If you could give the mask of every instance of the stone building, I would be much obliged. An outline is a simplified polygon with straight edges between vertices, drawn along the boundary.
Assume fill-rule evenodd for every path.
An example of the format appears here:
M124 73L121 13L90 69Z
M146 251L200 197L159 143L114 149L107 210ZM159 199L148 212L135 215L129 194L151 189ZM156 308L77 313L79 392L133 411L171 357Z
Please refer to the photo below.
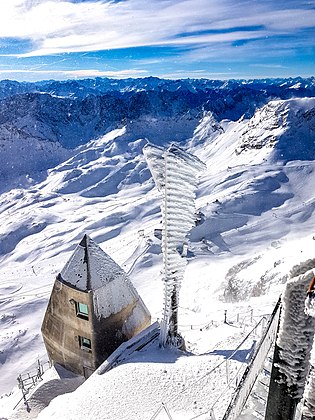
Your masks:
M98 245L85 235L69 260L56 279L42 325L42 333L49 358L53 361L78 374L88 377L122 342L126 341L151 324L151 318L149 312L125 273Z

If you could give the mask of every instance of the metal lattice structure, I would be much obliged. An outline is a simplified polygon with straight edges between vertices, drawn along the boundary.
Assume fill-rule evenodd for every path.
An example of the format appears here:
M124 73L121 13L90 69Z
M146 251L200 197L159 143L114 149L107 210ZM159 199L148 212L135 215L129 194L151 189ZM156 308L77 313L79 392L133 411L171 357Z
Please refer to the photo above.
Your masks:
M160 343L163 347L168 343L179 347L182 341L178 333L178 319L177 321L179 291L184 274L186 265L187 247L187 234L195 224L195 193L197 186L197 174L206 167L198 158L173 145L166 150L152 145L147 145L144 149L144 154L156 184L162 195L162 203L161 207L163 224L162 239L164 274L164 298L163 317L161 325Z

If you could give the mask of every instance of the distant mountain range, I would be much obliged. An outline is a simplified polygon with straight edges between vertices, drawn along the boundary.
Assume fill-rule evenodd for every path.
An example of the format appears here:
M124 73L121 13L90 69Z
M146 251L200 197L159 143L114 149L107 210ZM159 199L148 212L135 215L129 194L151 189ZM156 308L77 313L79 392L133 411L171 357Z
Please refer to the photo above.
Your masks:
M75 80L59 81L52 80L33 83L4 80L0 81L0 100L17 94L30 93L47 93L51 95L66 97L75 99L78 98L83 99L90 95L94 95L98 96L107 93L116 93L117 96L143 91L167 91L172 92L179 91L195 93L215 91L219 89L227 91L237 90L241 88L251 91L258 92L263 92L269 96L275 96L287 99L293 96L313 96L315 92L315 77L305 78L298 77L294 78L261 79L245 80L227 80L227 81L203 79L185 79L173 80L161 79L154 77L146 77L148 78L126 79L119 79L99 78Z
M57 164L69 156L68 151L99 137L114 129L127 127L125 138L131 142L142 137L156 143L162 143L170 141L182 141L192 137L199 122L207 112L211 112L216 121L227 119L235 121L241 118L252 118L256 110L272 100L311 97L315 97L315 78L266 79L258 80L234 80L224 81L201 79L167 80L151 78L117 80L104 78L62 81L47 81L35 83L18 82L6 80L0 81L0 154L3 164L0 170L0 177L24 174L35 169L44 170ZM245 140L243 147L247 147Z

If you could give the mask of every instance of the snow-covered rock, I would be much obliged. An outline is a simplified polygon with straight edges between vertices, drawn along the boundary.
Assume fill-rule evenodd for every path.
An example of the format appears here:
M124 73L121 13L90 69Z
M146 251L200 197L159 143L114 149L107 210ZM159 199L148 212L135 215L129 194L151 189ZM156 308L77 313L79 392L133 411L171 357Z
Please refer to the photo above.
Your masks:
M267 148L271 149L275 160L289 161L290 160L313 160L315 157L315 98L306 98L302 99L294 99L283 101L272 101L256 112L254 116L251 118L242 134L241 141L236 153L241 153L249 149L258 149Z

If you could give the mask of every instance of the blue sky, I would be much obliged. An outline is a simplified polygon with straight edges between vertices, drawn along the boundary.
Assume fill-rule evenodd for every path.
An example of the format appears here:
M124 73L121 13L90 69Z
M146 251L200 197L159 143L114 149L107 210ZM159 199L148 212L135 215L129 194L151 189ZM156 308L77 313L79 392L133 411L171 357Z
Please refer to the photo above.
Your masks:
M313 76L315 65L315 0L131 0L1 0L0 5L0 79L10 79L31 81L49 79L64 79L100 76L117 78L154 76L170 78L201 77L217 79L303 76Z

